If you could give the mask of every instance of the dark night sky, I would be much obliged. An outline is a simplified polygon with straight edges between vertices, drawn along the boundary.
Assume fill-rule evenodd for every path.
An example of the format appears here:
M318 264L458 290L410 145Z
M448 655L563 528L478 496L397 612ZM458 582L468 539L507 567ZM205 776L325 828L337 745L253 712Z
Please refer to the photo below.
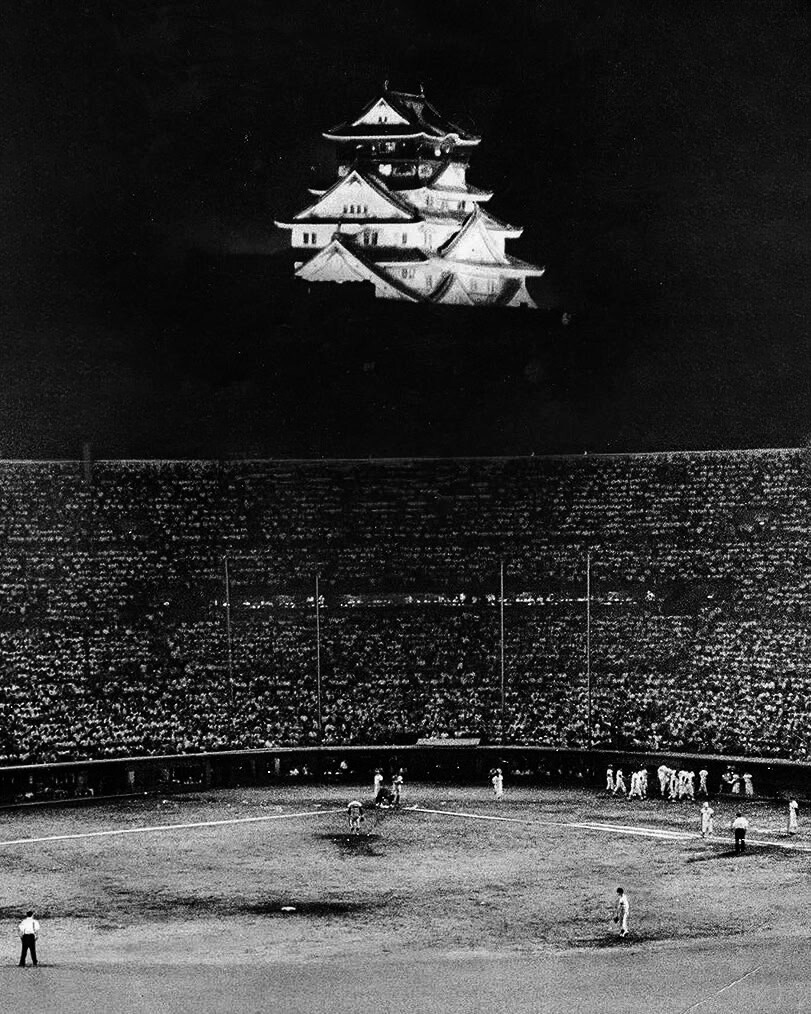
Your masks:
M459 454L799 445L811 434L808 316L808 19L804 2L494 2L357 0L281 5L257 0L148 3L30 0L6 16L0 253L3 288L0 363L0 456L77 456L85 439L99 456ZM493 212L526 228L511 252L549 267L540 294L555 311L503 324L501 315L428 316L399 306L369 316L352 309L316 313L295 308L272 219L302 208L308 184L329 159L319 131L358 112L388 77L396 88L424 88L441 111L484 135L469 177L494 189ZM231 253L269 256L235 261Z

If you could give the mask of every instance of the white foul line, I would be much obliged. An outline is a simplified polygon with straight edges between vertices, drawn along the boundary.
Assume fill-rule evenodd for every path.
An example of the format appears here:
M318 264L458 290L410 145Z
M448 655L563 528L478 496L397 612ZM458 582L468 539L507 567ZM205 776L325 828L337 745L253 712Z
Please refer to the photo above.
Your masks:
M127 828L18 839L5 841L0 841L0 847L16 845L83 839L99 837L128 835L132 834L222 826L272 821L276 820L342 812L344 808L339 808L259 816L164 825L142 826Z
M599 831L673 841L687 841L700 840L731 845L730 839L718 836L709 836L704 838L698 833L622 825L594 822L573 822L551 821L469 813L467 812L425 808L415 805L407 808L411 811L461 817L469 819L502 822L509 822L533 825ZM746 844L780 848L791 851L811 852L811 846L790 842L769 841L756 839L748 839Z
M702 1005L717 997L727 990L741 982L749 976L763 967L761 966L756 966L737 979L729 983L716 992L705 998L696 1002L687 1008L680 1012L680 1014L687 1014Z

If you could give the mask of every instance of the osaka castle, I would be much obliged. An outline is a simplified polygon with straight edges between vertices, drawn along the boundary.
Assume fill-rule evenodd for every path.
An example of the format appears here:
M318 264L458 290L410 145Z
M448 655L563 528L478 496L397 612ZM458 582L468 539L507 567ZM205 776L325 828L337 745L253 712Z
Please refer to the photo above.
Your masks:
M522 228L502 221L485 209L493 194L467 181L469 158L482 139L445 119L422 95L390 90L387 83L382 93L365 107L358 116L326 131L322 136L337 147L337 180L327 188L310 190L314 201L287 221L276 221L277 227L289 231L293 250L300 258L295 261L295 276L309 282L371 282L377 298L423 303L471 306L537 307L526 286L527 277L539 277L545 270L508 254L504 245L522 234Z

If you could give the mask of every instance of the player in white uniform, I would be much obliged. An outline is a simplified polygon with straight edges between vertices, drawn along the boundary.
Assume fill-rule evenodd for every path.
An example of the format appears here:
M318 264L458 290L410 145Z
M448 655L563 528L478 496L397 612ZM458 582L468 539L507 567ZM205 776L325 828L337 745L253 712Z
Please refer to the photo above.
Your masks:
M355 834L359 834L361 830L361 825L364 820L363 805L357 800L351 800L347 806L347 813L350 833Z
M500 800L503 796L503 776L502 769L497 768L492 778L492 783L495 799Z
M379 792L383 784L384 778L381 770L376 768L374 776L373 798L377 800Z
M668 766L662 763L657 770L657 774L660 786L660 794L662 798L666 797L671 772Z
M685 793L687 799L694 800L695 798L695 771L685 771Z
M701 824L701 837L703 838L714 835L713 815L714 811L707 800L702 805L700 810Z
M708 798L709 793L708 786L708 777L709 773L706 768L702 768L699 772L699 783L698 794Z
M744 786L745 797L754 797L753 776L747 772L742 774L742 778Z
M798 830L798 804L796 800L792 798L789 802L788 807L788 834L791 835L796 834Z
M402 788L404 779L403 780L402 769L392 776L392 791L394 798L394 806L400 806Z
M622 887L617 887L617 893L616 912L614 922L620 924L620 936L623 937L627 936L628 932L629 903L628 898Z
M614 785L613 774L613 767L609 765L606 772L606 792L610 793L613 792Z
M625 796L627 790L622 769L618 768L616 772L614 787L612 795L616 795L619 791Z

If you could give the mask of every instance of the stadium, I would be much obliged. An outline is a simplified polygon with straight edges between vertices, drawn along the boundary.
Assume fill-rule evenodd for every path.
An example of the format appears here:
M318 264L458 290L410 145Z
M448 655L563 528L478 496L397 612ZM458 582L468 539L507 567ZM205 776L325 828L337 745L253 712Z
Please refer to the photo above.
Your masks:
M2 857L10 876L3 908L8 921L34 906L43 925L41 963L52 968L36 985L43 1009L84 1010L90 998L119 1010L450 1011L803 1011L811 965L807 939L808 830L786 833L786 802L808 809L811 679L808 455L801 449L506 458L334 460L6 461L0 467L4 554L0 563ZM698 801L660 796L654 772L661 765L707 771L717 833L701 837ZM652 776L648 799L604 790L608 764ZM405 780L400 807L374 807L373 774ZM621 940L612 921L617 885L631 898L630 933ZM748 853L735 855L729 825L740 809L750 821ZM367 811L362 835L347 834L346 805L357 796ZM749 777L751 795L723 786L729 769ZM495 799L488 771L503 770L505 795ZM21 1003L31 985L14 979L9 996Z

